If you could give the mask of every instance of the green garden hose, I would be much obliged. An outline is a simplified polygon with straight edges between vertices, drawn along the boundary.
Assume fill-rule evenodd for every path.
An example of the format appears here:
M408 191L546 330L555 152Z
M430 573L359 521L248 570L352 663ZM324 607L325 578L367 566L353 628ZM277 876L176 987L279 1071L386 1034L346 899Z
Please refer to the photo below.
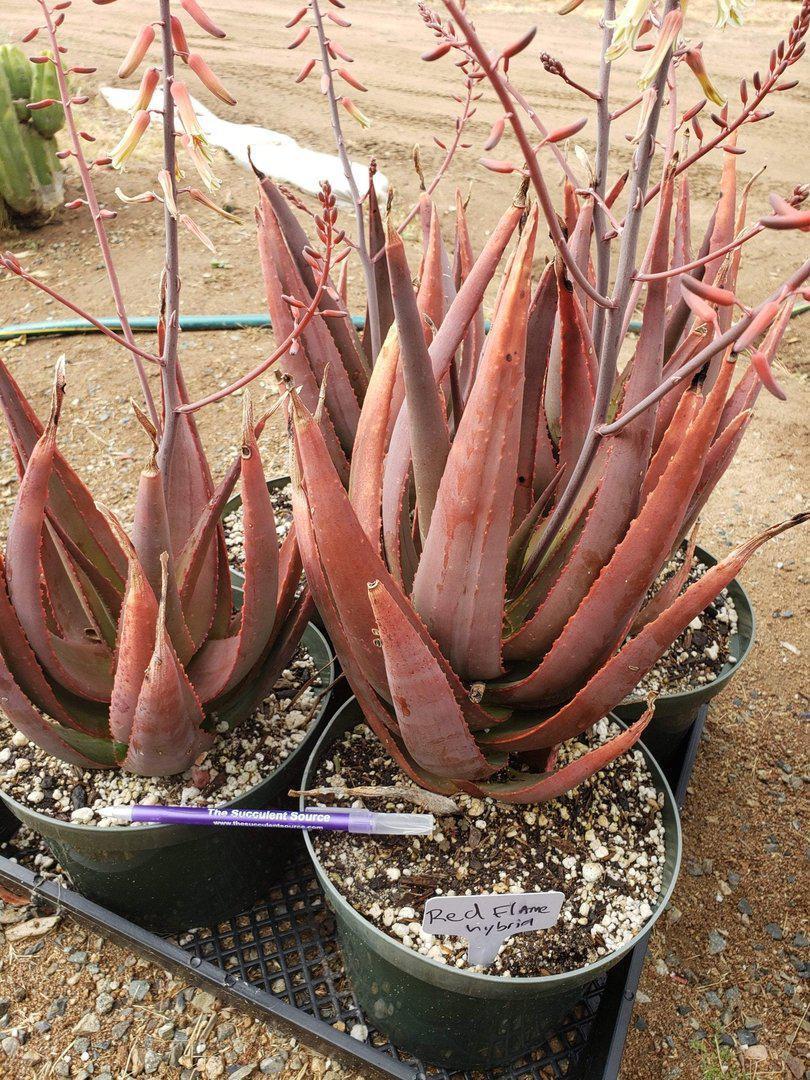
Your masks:
M83 319L10 324L0 328L0 341L48 336L65 336L99 332L97 328ZM271 321L266 314L248 313L223 315L185 315L180 318L180 329L189 332L220 330L237 330L253 328L272 329ZM129 320L133 332L155 332L157 328L156 317L135 317ZM121 325L117 317L98 320L108 329L120 331ZM792 318L805 313L810 309L810 302L801 302L793 308ZM362 329L364 322L363 316L354 316L352 320L356 328ZM641 327L640 321L635 320L630 323L630 330L637 333Z

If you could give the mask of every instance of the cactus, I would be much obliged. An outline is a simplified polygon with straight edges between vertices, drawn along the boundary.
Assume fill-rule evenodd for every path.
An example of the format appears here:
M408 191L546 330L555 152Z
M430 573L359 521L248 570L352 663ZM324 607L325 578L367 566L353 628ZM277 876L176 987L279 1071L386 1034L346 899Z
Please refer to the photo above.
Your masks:
M0 222L7 216L32 224L48 216L62 202L64 185L62 165L56 155L55 133L64 125L64 112L60 104L33 111L28 110L28 102L59 96L55 70L51 63L31 64L23 52L15 45L0 45Z

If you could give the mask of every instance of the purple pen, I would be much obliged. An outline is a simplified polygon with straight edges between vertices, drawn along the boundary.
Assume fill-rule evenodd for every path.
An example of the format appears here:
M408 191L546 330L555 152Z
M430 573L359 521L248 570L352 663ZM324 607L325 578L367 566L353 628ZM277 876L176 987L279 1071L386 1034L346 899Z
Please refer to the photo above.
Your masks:
M361 809L333 807L309 808L302 810L281 810L213 808L189 806L136 805L100 808L99 812L102 817L124 821L168 824L289 828L341 831L361 834L384 835L423 835L431 833L435 827L434 816L429 814L377 813Z

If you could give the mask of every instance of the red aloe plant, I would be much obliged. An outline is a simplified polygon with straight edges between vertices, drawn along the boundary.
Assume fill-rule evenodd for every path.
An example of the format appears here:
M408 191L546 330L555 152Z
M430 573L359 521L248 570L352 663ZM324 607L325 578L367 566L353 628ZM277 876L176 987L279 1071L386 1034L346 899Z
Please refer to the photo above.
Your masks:
M530 32L499 53L483 46L464 4L446 0L449 22L422 7L423 19L439 41L428 61L450 53L490 83L504 112L486 142L488 152L512 130L518 149L483 166L523 176L525 185L476 260L470 247L463 203L458 203L453 275L434 208L423 201L424 253L415 288L402 242L390 226L385 247L394 323L371 372L355 431L347 492L344 460L335 456L341 390L314 339L306 354L313 381L292 397L294 512L308 582L368 722L406 774L426 787L533 803L558 796L635 744L654 709L625 732L555 772L556 746L584 732L627 696L680 633L730 582L761 544L809 517L800 513L741 545L687 588L684 574L649 595L663 566L688 533L743 436L760 386L781 395L770 368L797 295L810 275L810 262L801 266L772 294L750 307L736 295L742 248L765 228L807 229L806 188L770 200L773 211L746 230L747 187L738 199L736 169L743 126L766 118L760 107L768 93L789 88L782 76L801 57L810 20L807 0L778 48L734 119L726 108L714 120L721 133L687 157L675 150L681 129L696 122L703 105L677 113L675 87L684 65L695 70L695 52L681 45L682 18L675 2L667 3L641 76L642 96L628 108L608 105L614 21L608 0L599 88L592 91L567 78L560 62L545 56L545 68L596 104L598 157L587 184L579 182L564 158L564 207L557 212L538 152L579 131L581 122L550 134L512 81L512 66L534 37ZM696 257L692 257L692 214L686 169L716 146L725 150L718 203ZM287 262L294 264L301 246L277 192L264 188L273 210L271 309L279 309ZM637 105L643 106L630 171L610 186L607 171L612 124ZM521 237L505 265L488 336L483 335L482 298L519 224ZM642 300L642 328L628 361L618 363L635 305ZM646 206L653 215L647 252L637 250ZM534 270L545 231L554 245L545 269ZM541 135L533 145L522 122L525 113ZM733 386L746 349L751 363Z
M160 0L158 26L162 40L164 162L149 200L164 203L166 248L157 354L135 346L105 230L113 214L100 208L90 171L109 157L87 162L75 113L81 102L70 94L60 32L68 4L51 7L39 0L43 23L36 29L49 37L70 137L69 151L84 184L84 198L71 205L90 211L122 329L106 334L133 355L144 388L146 411L134 408L153 445L136 494L133 529L127 534L112 514L100 507L58 449L58 431L65 393L65 364L57 366L50 417L42 424L5 366L0 363L0 398L21 480L0 573L0 703L7 719L46 751L80 766L117 766L146 775L170 775L186 770L209 746L223 723L232 728L255 710L293 656L313 606L308 592L299 590L302 566L294 529L280 546L257 441L268 415L256 418L246 395L240 453L224 478L215 487L192 415L180 411L188 399L178 356L180 270L178 225L200 232L184 208L190 199L220 213L216 203L196 189L177 187L175 105L185 132L180 139L211 190L216 189L208 150L175 67L176 56L221 100L232 100L199 53L189 53L185 33L168 0ZM220 515L237 482L241 486L245 539L245 578L242 604L234 606ZM334 196L323 186L319 218L323 248L308 255L316 276L327 277L330 256L340 245ZM132 126L110 158L117 167L131 154L149 119L149 100L158 80L152 67ZM145 59L156 35L151 25L140 33L121 68L132 75ZM82 309L27 273L13 254L5 253L2 265L84 315ZM223 36L196 1L182 4L204 31ZM160 372L162 402L156 407L143 371L147 361ZM309 314L297 314L288 345L306 331Z

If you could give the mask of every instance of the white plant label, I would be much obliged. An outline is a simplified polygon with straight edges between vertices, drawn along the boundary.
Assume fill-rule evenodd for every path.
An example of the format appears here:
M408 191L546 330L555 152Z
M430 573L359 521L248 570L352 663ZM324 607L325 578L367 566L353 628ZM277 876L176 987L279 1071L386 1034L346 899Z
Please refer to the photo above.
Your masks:
M495 960L502 943L513 935L547 929L557 923L565 896L558 891L518 894L486 894L467 896L438 896L430 898L425 905L422 924L422 930L435 936L448 935L465 937L468 942L467 960L470 965L487 967Z

